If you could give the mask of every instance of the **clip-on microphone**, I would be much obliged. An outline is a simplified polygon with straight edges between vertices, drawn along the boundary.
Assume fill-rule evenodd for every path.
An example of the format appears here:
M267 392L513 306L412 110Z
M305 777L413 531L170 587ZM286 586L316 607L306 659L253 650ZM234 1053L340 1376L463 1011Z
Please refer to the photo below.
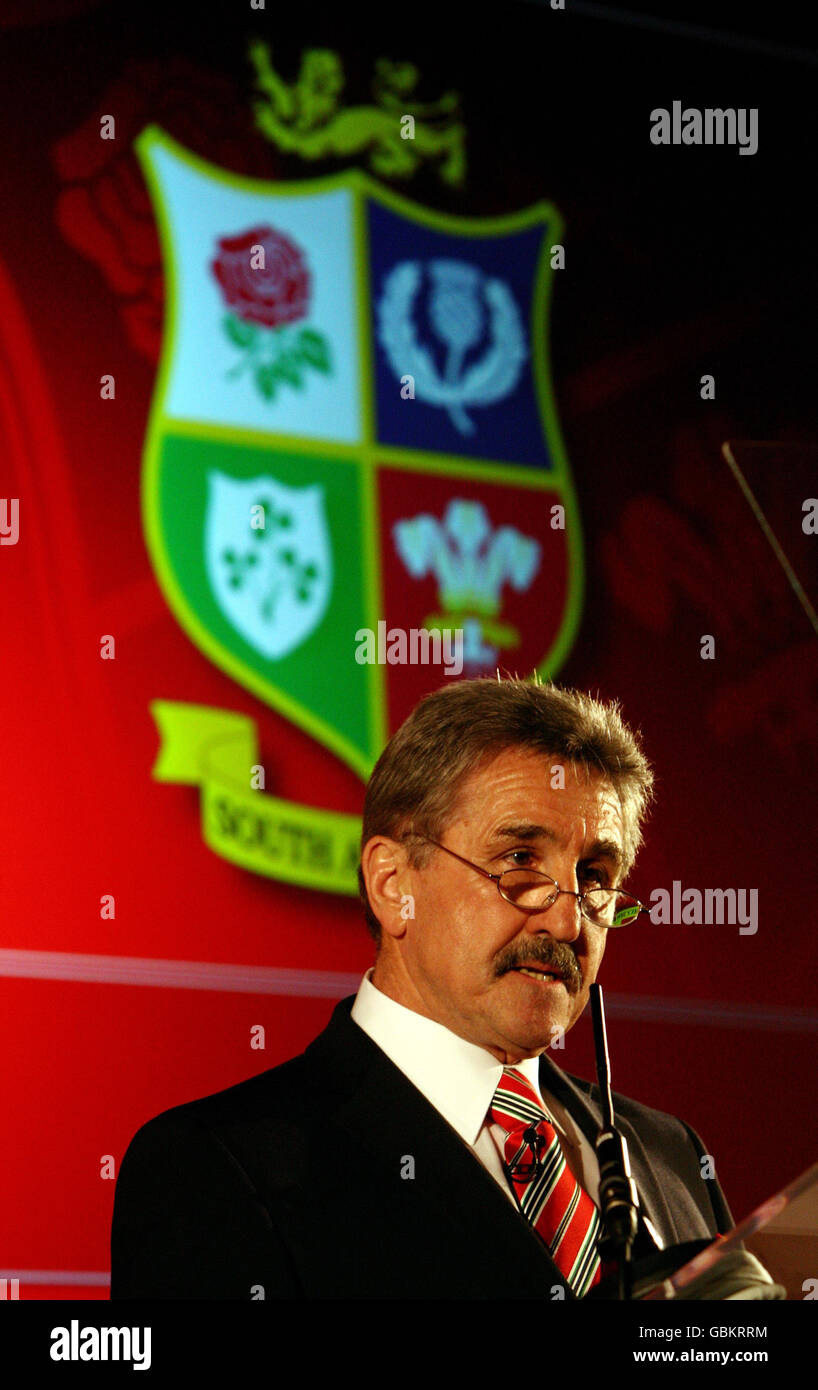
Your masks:
M603 1124L596 1139L595 1148L599 1169L599 1203L603 1229L598 1248L602 1259L618 1261L618 1299L631 1300L633 1287L632 1250L638 1227L638 1195L631 1174L626 1139L615 1129L610 1081L610 1068L602 991L597 983L590 985L590 997L593 1023L597 1074L603 1113Z

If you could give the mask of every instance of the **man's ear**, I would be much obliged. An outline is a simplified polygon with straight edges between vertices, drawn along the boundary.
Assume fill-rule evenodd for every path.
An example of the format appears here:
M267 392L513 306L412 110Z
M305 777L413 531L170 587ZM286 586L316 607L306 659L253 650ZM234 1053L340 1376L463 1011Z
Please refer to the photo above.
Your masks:
M411 891L411 872L405 847L402 843L380 834L369 839L362 850L361 865L368 897L373 913L380 923L383 931L394 937L402 937L407 929L407 916L415 916L403 910Z

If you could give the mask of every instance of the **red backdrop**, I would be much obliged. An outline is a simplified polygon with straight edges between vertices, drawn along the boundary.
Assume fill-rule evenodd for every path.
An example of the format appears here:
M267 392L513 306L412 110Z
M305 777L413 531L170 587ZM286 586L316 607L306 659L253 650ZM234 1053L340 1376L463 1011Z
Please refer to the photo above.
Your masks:
M814 270L806 197L802 70L722 48L607 30L603 67L593 23L511 6L492 52L474 50L468 28L377 31L328 12L274 31L278 68L293 77L303 47L333 47L346 57L349 101L365 101L373 60L383 52L416 61L432 96L449 86L463 92L469 135L469 186L458 194L423 169L404 192L442 210L485 216L552 199L566 220L567 269L556 276L550 337L557 405L578 493L586 553L586 590L580 633L558 679L620 699L658 771L658 802L632 883L643 897L659 886L758 888L759 931L741 936L737 926L636 926L610 941L603 972L616 1089L682 1116L703 1134L736 1217L816 1158L811 1104L818 1005L813 913L818 644L718 452L724 438L814 441ZM21 1297L106 1297L113 1176L134 1129L164 1108L231 1084L301 1051L373 959L356 902L255 877L221 860L201 843L197 790L151 780L158 744L149 701L179 699L253 714L277 795L357 814L363 785L339 760L214 668L177 626L153 577L140 526L140 460L161 335L163 290L156 226L130 141L150 120L223 167L269 179L332 171L280 155L251 128L246 37L275 29L271 14L214 10L206 31L180 8L171 21L88 3L29 7L6 32L5 206L0 234L0 496L20 498L21 539L0 549L4 667L0 1008L2 1143L0 1274L20 1278ZM647 139L649 109L675 98L683 72L691 102L760 106L760 151L654 149ZM816 540L801 531L802 500L818 490L808 454L750 458L753 480L808 591L816 595ZM593 1075L589 1026L582 1020L558 1060L581 1075ZM117 142L98 141L99 114L116 112ZM116 376L116 402L99 401L101 374ZM99 660L101 634L116 635L116 661ZM266 1051L250 1050L250 1028L266 1024ZM700 399L702 373L715 374L716 400ZM116 896L116 920L99 918L104 893ZM255 969L255 984L228 972L195 964ZM700 659L701 635L715 636L715 660Z

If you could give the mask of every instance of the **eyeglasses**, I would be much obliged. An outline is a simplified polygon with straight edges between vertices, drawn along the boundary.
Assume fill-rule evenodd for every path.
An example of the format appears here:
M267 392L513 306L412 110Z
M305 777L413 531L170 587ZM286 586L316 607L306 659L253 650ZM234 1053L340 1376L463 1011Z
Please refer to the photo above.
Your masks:
M493 874L427 836L414 836L436 846L497 884L500 895L507 901L524 912L532 913L544 910L554 904L561 893L576 897L583 916L596 925L608 928L622 926L636 919L641 913L650 914L651 909L629 893L618 887L608 888L593 888L582 891L562 889L554 878L546 874L526 868L508 869L499 874Z

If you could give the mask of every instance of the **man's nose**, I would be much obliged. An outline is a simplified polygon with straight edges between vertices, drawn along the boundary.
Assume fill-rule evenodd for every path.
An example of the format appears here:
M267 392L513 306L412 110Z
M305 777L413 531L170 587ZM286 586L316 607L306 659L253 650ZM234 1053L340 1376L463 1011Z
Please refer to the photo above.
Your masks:
M539 934L545 931L555 939L572 942L578 938L582 929L582 918L578 899L575 893L561 890L553 903L541 911L528 915L528 930Z

